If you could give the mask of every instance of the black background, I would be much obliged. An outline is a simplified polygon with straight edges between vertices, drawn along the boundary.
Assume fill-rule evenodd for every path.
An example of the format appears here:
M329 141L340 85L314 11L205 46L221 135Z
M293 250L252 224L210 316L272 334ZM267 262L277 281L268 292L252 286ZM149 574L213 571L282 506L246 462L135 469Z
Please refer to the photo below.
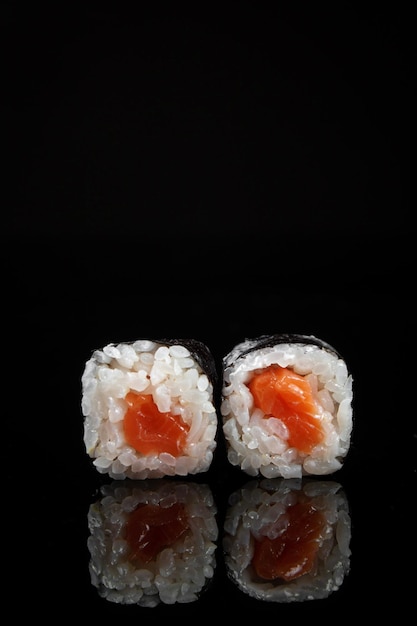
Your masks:
M357 616L359 607L405 610L412 601L409 589L415 588L413 507L416 501L414 292L412 199L413 91L414 38L408 9L402 3L364 8L361 3L308 3L272 10L271 3L240 3L185 10L181 5L128 8L3 3L1 11L2 44L2 263L5 348L3 502L12 556L6 557L7 599L16 613L29 609L35 617L81 616L111 622L124 619L212 619L246 609L248 618ZM352 517L351 572L340 590L326 600L288 606L257 602L242 595L226 577L221 552L222 522L229 495L249 478L228 465L220 431L214 463L207 474L196 479L210 484L219 510L218 564L213 585L195 604L151 609L113 605L98 597L88 576L87 511L105 478L95 472L83 448L79 381L90 352L109 343L145 337L197 338L209 346L221 373L222 357L241 339L276 332L312 333L333 345L345 357L354 379L354 427L351 449L343 469L334 477L346 490Z

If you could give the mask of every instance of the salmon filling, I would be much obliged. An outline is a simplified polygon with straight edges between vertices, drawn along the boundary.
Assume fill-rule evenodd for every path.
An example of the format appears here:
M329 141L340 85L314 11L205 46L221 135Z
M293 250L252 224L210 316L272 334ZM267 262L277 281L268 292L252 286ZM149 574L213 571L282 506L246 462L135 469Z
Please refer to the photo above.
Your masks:
M302 453L309 454L315 445L319 444L324 439L324 433L318 416L319 412L310 384L305 378L289 369L273 365L258 373L251 379L248 385L256 407L262 410L266 418L273 417L280 419L286 426L289 432L288 443Z
M288 582L310 572L313 568L320 545L320 537L325 525L325 519L322 513L307 502L299 502L287 509L286 515L288 519L288 524L284 532L277 537L272 539L265 537L259 540L255 540L254 553L252 564L257 575L264 580L270 580L281 579Z
M123 420L124 435L127 443L141 454L159 454L165 452L177 457L183 453L186 442L189 426L182 419L180 415L173 415L168 412L161 413L150 394L141 394L130 392L125 397L128 407Z

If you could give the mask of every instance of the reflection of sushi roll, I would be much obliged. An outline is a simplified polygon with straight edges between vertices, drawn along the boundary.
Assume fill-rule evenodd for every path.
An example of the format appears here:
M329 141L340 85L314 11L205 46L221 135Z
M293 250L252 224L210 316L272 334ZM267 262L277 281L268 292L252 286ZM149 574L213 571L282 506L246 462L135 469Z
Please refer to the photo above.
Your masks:
M237 344L223 359L223 379L221 409L224 433L227 444L229 462L253 476L296 478L306 474L319 475L329 474L339 469L349 449L352 426L352 378L343 359L330 345L312 336L298 335L267 335Z
M215 567L215 554L218 531L216 519L216 507L208 485L159 479L155 480L114 482L110 485L103 486L101 499L89 507L88 518L89 531L88 548L91 556L89 566L92 585L96 587L100 596L114 603L135 604L146 607L154 607L161 603L168 604L193 602L205 591L212 579Z
M129 343L109 344L101 350L96 350L86 364L82 377L82 409L84 416L84 442L88 453L100 473L106 473L115 479L130 478L134 479L157 478L169 475L186 475L207 471L211 463L216 445L217 416L213 401L214 386L216 382L216 371L213 358L205 345L195 340L169 340L157 341L142 339Z
M229 497L230 505L225 515L223 545L228 576L242 592L257 599L274 602L296 602L325 598L340 587L350 569L350 553L351 526L347 500L340 484L332 481L317 481L313 479L255 479Z

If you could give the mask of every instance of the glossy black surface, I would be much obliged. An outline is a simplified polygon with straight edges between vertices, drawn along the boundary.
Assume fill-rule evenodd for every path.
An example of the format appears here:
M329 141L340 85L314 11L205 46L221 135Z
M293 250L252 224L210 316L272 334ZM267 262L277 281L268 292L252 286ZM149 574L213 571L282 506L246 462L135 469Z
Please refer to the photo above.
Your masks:
M7 578L6 596L17 616L26 609L36 617L58 619L68 616L111 624L126 619L231 619L243 610L247 619L356 618L363 609L404 610L412 605L416 579L411 552L415 549L416 451L413 252L407 152L412 105L408 18L401 9L362 12L346 2L337 10L277 11L245 3L238 8L206 14L143 10L137 18L121 9L5 9L6 95L3 104L7 158L4 181L6 227L2 239L6 392L3 423L3 513L9 532L4 540L11 553L2 566ZM354 377L354 426L351 447L343 469L331 478L340 483L348 499L352 524L351 569L341 588L326 599L288 605L256 601L240 592L227 576L222 550L223 524L230 495L250 478L228 464L220 430L213 464L207 474L190 478L210 486L218 509L219 540L212 586L193 604L146 608L116 605L100 598L90 581L87 514L106 478L97 474L83 448L80 377L91 351L108 343L147 337L195 338L211 348L220 374L223 356L242 339L272 333L312 334L332 345L345 358Z

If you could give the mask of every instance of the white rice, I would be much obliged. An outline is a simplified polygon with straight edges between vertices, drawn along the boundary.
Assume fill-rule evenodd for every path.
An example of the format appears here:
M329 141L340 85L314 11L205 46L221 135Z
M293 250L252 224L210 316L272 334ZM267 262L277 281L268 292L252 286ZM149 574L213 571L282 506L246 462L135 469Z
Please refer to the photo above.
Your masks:
M216 519L216 506L210 489L207 485L159 479L159 480L125 482L115 481L110 485L102 486L102 498L90 506L88 513L89 536L87 542L90 555L89 569L92 584L97 590L100 596L113 603L138 605L151 608L160 604L189 603L198 599L211 583L216 566L215 555L218 530ZM129 547L126 538L126 524L130 514L140 506L152 504L164 509L178 503L182 504L186 510L188 529L173 545L164 547L151 561L141 564L129 557Z
M335 482L303 478L304 479L265 479L251 481L229 497L229 506L226 512L224 525L223 546L228 577L238 588L246 594L259 600L284 603L322 599L339 589L350 570L351 543L351 524L348 502L340 484ZM300 495L315 510L324 515L325 523L318 539L318 549L312 569L305 573L288 581L282 579L264 580L257 576L251 563L254 552L254 541L265 536L273 538L285 532L288 522L288 509L300 500Z
M333 351L315 344L316 338L309 336L309 342L286 342L257 349L257 340L247 340L236 346L224 359L222 397L220 410L223 422L223 430L227 444L229 462L252 476L295 478L305 475L325 475L339 470L349 449L352 427L352 378L343 359ZM248 385L255 372L274 364L290 369L307 378L312 388L318 411L317 417L325 432L325 439L313 448L309 454L304 454L288 444L288 429L278 415L266 418L262 411L255 406Z
M165 476L194 474L209 470L216 445L217 415L213 400L213 383L196 358L186 346L174 343L169 345L152 340L139 340L131 343L108 344L102 350L96 350L86 364L82 377L82 410L84 417L84 441L87 452L98 471L116 479L130 478L134 479L157 478ZM165 452L160 454L142 454L127 444L124 434L123 421L127 409L126 394L131 391L151 395L160 412L167 412L180 416L189 427L184 453L177 457Z

